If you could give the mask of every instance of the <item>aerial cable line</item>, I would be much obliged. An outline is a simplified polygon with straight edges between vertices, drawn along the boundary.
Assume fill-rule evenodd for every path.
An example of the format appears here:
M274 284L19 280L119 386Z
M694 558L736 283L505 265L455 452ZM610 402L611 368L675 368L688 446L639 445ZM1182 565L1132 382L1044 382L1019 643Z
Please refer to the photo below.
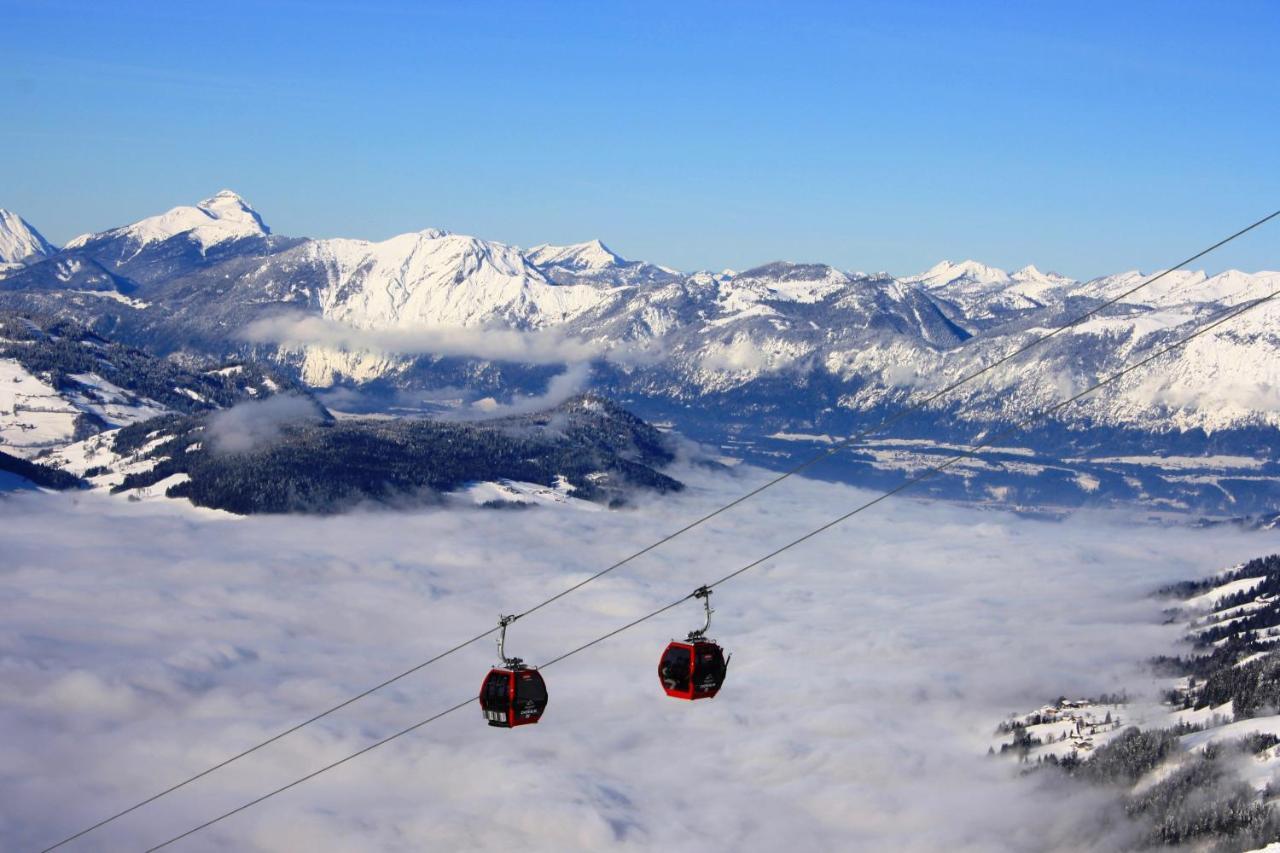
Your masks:
M643 556L869 436L897 423L947 394L1003 365L1070 328L1251 231L1280 216L1277 210L1174 265L1148 278L1131 288L1018 347L999 359L964 376L908 405L894 415L886 417L876 424L828 446L804 461L729 502L713 510L514 616L516 620L539 610ZM194 782L437 662L497 632L499 627L493 627L397 674L289 728L112 815L42 851L47 853Z
M672 609L757 567L887 499L977 454L980 450L1037 422L1210 331L1280 296L1280 289L1254 301L1219 312L1218 318L1066 399L1024 418L1019 422L990 434L960 453L910 479L757 559L686 595L543 663L538 669L545 669L597 645ZM146 853L153 853L260 803L459 710L477 701L472 697L370 744L357 751L147 849Z

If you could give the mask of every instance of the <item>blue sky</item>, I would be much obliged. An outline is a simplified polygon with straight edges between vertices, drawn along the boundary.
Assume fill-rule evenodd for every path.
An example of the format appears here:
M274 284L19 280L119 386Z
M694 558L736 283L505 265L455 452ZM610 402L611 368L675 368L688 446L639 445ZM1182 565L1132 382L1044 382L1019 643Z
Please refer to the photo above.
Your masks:
M1280 3L672 3L115 3L0 0L5 118L0 124L0 204L24 215L54 241L134 220L230 187L249 199L278 234L378 238L431 225L523 245L601 238L620 253L682 268L741 268L779 258L906 274L946 257L1017 267L1030 262L1078 277L1169 264L1280 205ZM1280 228L1274 227L1207 261L1205 267L1280 268Z

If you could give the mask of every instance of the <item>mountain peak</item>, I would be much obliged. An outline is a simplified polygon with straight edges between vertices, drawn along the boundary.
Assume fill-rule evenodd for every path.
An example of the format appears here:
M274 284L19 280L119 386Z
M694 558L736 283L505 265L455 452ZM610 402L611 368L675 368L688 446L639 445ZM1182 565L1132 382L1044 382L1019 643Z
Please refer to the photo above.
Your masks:
M433 240L442 239L452 236L456 236L450 230L432 227L428 227L413 233L422 240ZM478 238L467 238L473 240L478 240Z
M953 283L988 284L1006 283L1011 278L1005 270L970 259L957 263L947 260L941 261L925 272L904 280L911 282L918 282L931 287L945 286Z
M773 279L789 281L808 281L845 280L849 277L828 264L798 262L778 260L760 265L735 274L738 279Z
M56 249L33 227L15 212L0 208L0 264L18 264L28 259L44 257L55 253Z
M223 189L213 196L198 203L196 208L205 212L216 220L241 223L259 230L263 235L269 234L270 230L255 209L240 195L230 189Z
M606 256L620 261L622 258L605 245L599 238L596 238L579 245L585 252L589 252L601 256Z
M1072 284L1074 280L1055 272L1048 272L1042 271L1033 264L1029 264L1012 274L1011 278L1015 281L1020 282L1051 285L1059 285Z
M245 199L233 191L224 189L192 206L180 206L158 215L146 218L134 223L99 234L82 235L69 242L66 248L77 248L97 239L106 237L127 239L139 249L149 244L161 242L182 234L200 245L202 250L226 241L270 235L270 230L261 217Z
M227 189L222 189L216 193L210 198L205 200L200 204L209 204L217 201L224 200L234 202L244 206L249 206L245 199L233 190Z
M541 244L532 248L526 253L531 262L538 266L555 266L578 271L592 271L608 269L626 264L626 260L611 250L599 238L584 242L561 246Z

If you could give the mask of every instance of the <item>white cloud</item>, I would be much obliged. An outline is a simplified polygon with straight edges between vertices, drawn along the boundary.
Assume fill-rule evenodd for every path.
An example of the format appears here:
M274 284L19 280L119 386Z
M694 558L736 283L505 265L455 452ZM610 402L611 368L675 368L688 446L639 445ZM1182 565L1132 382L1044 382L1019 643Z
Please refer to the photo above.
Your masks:
M802 350L793 343L778 339L769 339L758 343L746 335L736 335L730 342L715 346L709 346L701 365L706 369L733 372L778 372L794 364L802 354Z
M206 428L211 450L224 453L243 453L271 444L278 438L283 428L291 423L315 422L323 416L314 402L300 395L282 394L259 400L245 400L228 409L215 412L208 418Z
M431 355L472 357L532 364L554 364L591 360L605 355L607 349L602 345L567 336L558 330L532 331L459 327L444 327L409 329L361 329L316 316L284 315L252 322L241 335L250 342L279 344L286 347L320 346L338 351L382 353L404 355Z
M712 632L734 655L726 688L715 701L687 704L663 697L654 672L662 645L700 622L692 603L547 670L551 702L542 724L515 733L488 728L470 707L199 834L183 850L643 849L702 850L843 849L967 851L1081 849L1099 792L1049 788L984 755L997 719L1062 694L1084 694L1140 685L1133 663L1170 648L1178 628L1164 625L1148 589L1274 549L1274 536L1145 526L1111 512L1052 523L975 509L894 499L719 589ZM650 497L626 512L421 510L312 518L232 518L168 503L135 504L91 495L30 495L9 497L0 516L0 732L0 847L34 850L288 726L566 586L758 482L762 472L744 468L734 479L697 470L677 472L694 487L681 497ZM536 662L548 659L727 572L867 497L850 487L795 479L510 628L509 651ZM488 640L94 834L74 849L135 849L157 842L475 693L495 651Z
M469 408L460 412L459 416L470 419L480 416L490 418L544 411L557 406L585 389L591 378L591 367L589 363L570 364L565 371L552 377L549 381L546 389L542 394L519 397L504 405L490 396L471 403Z

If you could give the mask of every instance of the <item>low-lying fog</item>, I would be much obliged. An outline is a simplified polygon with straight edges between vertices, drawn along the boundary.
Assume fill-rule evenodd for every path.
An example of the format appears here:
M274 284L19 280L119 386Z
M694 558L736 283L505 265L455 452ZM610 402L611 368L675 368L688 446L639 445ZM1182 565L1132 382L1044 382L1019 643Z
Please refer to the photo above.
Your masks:
M546 670L551 703L540 725L512 731L488 728L477 707L456 713L174 845L189 850L664 849L1038 850L1078 846L1100 794L1018 778L1015 765L984 755L1000 717L1066 695L1144 688L1136 663L1170 649L1177 636L1145 593L1167 581L1196 577L1277 548L1275 534L1140 525L1121 513L1081 513L1063 523L895 497L717 590L712 633L733 655L727 684L716 700L685 704L662 694L655 668L664 643L701 623L694 601ZM768 476L744 468L733 475L680 471L692 490L613 512L569 506L521 511L449 509L358 513L332 518L222 516L166 501L139 504L93 496L17 494L0 503L0 834L7 850L39 849L440 651L629 553ZM508 651L537 664L689 592L865 500L868 494L845 486L795 479L511 627ZM495 654L485 640L390 688L72 844L70 850L141 850L475 693Z

